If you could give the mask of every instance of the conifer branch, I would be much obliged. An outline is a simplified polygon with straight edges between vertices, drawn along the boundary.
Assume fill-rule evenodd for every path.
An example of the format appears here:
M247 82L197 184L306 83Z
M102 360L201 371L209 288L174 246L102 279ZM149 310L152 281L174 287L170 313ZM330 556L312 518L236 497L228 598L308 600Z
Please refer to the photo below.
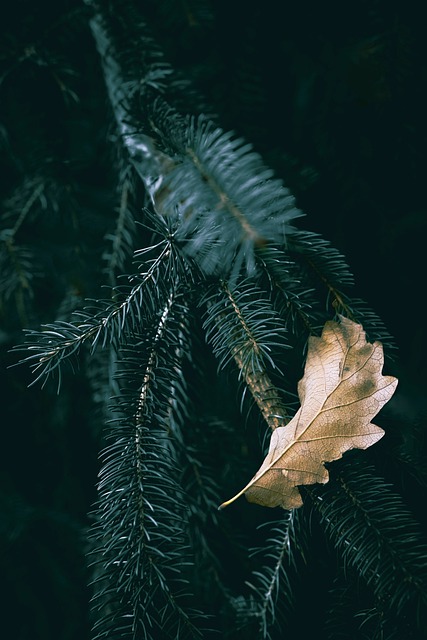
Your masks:
M256 572L253 577L258 579L258 587L249 582L246 583L255 591L259 599L258 608L254 614L259 621L259 627L262 638L270 638L269 629L275 623L275 609L279 597L287 600L286 606L289 606L291 597L291 584L286 570L293 564L293 551L292 546L295 541L294 520L296 516L295 510L286 512L281 522L274 523L271 533L271 537L267 542L263 551L269 559L273 559L274 563L269 569L263 568L263 572Z
M5 211L2 217L6 224L10 225L0 230L0 306L3 307L11 297L15 298L17 312L23 326L28 325L27 301L33 297L33 280L40 270L35 264L35 257L33 252L28 246L24 246L18 241L17 237L24 223L35 207L36 203L42 201L46 187L46 181L41 177L25 180L4 204Z
M115 441L104 453L104 464L100 474L100 499L96 558L99 554L99 585L95 601L100 603L101 616L97 624L99 639L105 635L112 637L121 628L136 640L141 636L155 639L157 627L177 638L200 637L200 632L195 624L196 614L181 606L182 588L188 563L186 545L186 519L176 462L176 445L169 435L171 393L181 364L178 360L177 328L183 322L179 296L172 289L150 339L145 338L133 346L124 362L128 370L125 375L133 379L145 360L142 379L131 421L131 399L119 403L124 415L116 422L111 434ZM114 590L109 588L108 584L115 584Z
M320 282L332 299L333 306L337 306L346 315L352 312L347 306L341 292L341 287L353 285L353 277L342 255L326 241L317 234L305 231L296 231L288 238L287 250L292 258L310 273L309 278L312 282L312 276ZM349 315L349 319L356 320Z
M122 173L119 186L119 199L118 214L114 231L106 236L106 240L111 241L111 247L104 253L103 257L107 263L105 270L107 274L112 287L117 286L117 273L124 273L126 260L132 256L134 249L135 221L131 206L132 197L135 190L134 179L134 170L132 166L126 165L121 173Z
M365 303L352 295L353 278L343 256L319 235L292 227L300 214L280 172L306 203L325 193L321 208L331 223L325 186L333 184L332 211L338 201L358 227L353 242L365 243L364 223L388 175L399 175L412 189L421 175L408 170L411 180L387 162L371 184L360 168L390 136L370 137L369 122L380 103L393 115L393 93L388 85L387 51L400 52L400 39L412 45L418 32L401 11L383 15L369 10L362 28L372 34L385 17L381 35L357 42L357 26L342 32L323 105L317 101L324 65L310 58L320 44L328 62L322 20L310 45L295 35L311 26L292 9L296 30L283 31L260 6L242 16L226 4L200 0L85 0L88 10L51 4L24 17L13 11L4 54L0 54L2 202L0 254L0 343L7 347L16 323L42 329L26 331L27 342L16 348L43 384L52 373L61 381L62 364L79 364L80 374L58 399L33 388L25 408L17 395L4 404L5 448L20 451L16 466L6 460L5 473L16 474L16 487L0 498L5 517L0 536L8 546L1 565L20 612L30 605L31 623L9 615L18 637L58 635L57 608L68 637L86 635L83 544L73 541L81 576L74 582L74 555L58 543L57 556L49 549L46 570L59 604L40 616L38 552L47 540L38 525L51 508L27 505L16 494L26 490L25 473L35 482L27 497L50 494L52 468L79 468L75 478L62 477L52 494L52 520L68 519L56 505L71 504L75 536L85 525L91 479L96 471L93 458L107 422L107 445L102 453L92 546L95 638L113 640L180 640L212 636L199 630L209 616L223 638L272 639L303 636L312 621L318 638L369 636L371 640L421 640L427 625L427 546L404 500L420 513L426 485L422 446L425 431L406 425L400 451L387 435L377 454L385 451L387 474L414 473L413 482L396 478L403 500L352 453L332 464L330 484L302 489L306 505L260 527L272 513L242 502L227 514L216 509L226 488L252 470L259 447L251 440L261 416L265 438L288 421L286 393L301 374L306 340L337 312L361 324L371 340L391 341L383 322ZM346 157L335 136L345 134L346 109L364 129L359 151L355 134ZM29 540L31 552L22 557L37 560L25 575L37 577L20 590L19 552ZM236 411L236 387L243 389L242 402L256 409L242 429ZM312 192L306 153L309 139L321 185ZM22 395L23 372L4 381L2 389ZM394 224L404 189L390 218L393 243L401 226ZM345 76L351 84L333 95L334 79ZM286 105L277 100L278 77L287 91ZM359 76L368 63L371 78L361 88ZM385 83L386 101L370 85ZM240 136L248 133L263 157ZM21 423L23 438L8 427ZM410 202L419 226L416 197ZM96 299L106 283L106 300ZM364 196L353 200L362 183ZM385 192L384 213L392 196ZM269 157L279 174L264 163ZM414 155L412 168L423 165ZM282 146L291 140L291 155Z
M294 264L286 254L285 250L280 246L271 244L260 248L257 252L257 262L260 266L261 276L264 276L263 284L271 290L272 299L280 315L290 321L285 324L292 329L294 334L298 334L301 326L307 335L313 334L314 309L316 301L313 297L313 290L301 290L301 283Z
M272 180L273 172L264 166L260 157L251 150L251 146L225 132L204 116L197 118L183 118L162 96L165 84L149 79L159 73L163 79L172 74L172 69L163 63L161 53L155 48L156 55L138 70L140 75L125 83L123 67L115 50L113 34L107 20L99 12L90 22L101 58L109 97L122 139L155 209L162 216L179 221L177 237L190 257L195 258L205 273L220 273L234 281L245 264L247 273L254 270L254 248L284 236L288 223L299 214L294 205L294 200L279 179ZM142 102L135 107L136 86ZM142 29L141 38L151 42ZM225 236L231 245L224 246Z
M414 628L424 628L427 611L427 546L422 540L417 524L404 509L399 497L365 465L353 462L351 468L343 467L336 482L323 491L307 488L307 492L312 496L315 508L319 511L327 533L331 538L346 564L357 572L371 588L381 606L399 613Z
M154 205L157 197L157 191L162 187L163 175L168 169L171 161L164 153L157 149L153 138L141 132L137 118L132 118L132 106L136 92L153 91L160 95L163 90L163 80L172 73L171 67L162 61L162 56L157 50L148 34L144 33L144 28L141 21L138 26L140 39L145 41L147 56L144 66L138 65L138 76L132 77L126 83L124 70L114 43L114 35L107 17L98 12L91 21L91 28L99 51L104 72L104 76L110 101L119 131L120 138L128 151L130 158L144 184L146 190Z
M207 300L208 317L205 323L208 338L212 343L215 355L220 359L220 367L225 366L232 358L236 363L240 373L260 410L263 417L272 430L287 421L285 407L279 391L272 382L267 372L267 361L273 369L277 369L271 354L273 348L279 346L284 347L283 333L285 329L272 309L268 305L268 300L260 298L261 292L252 285L246 284L232 290L227 282L222 281L216 301L212 297Z
M320 236L312 232L292 230L287 239L286 253L291 257L292 269L299 282L299 288L308 286L311 290L310 303L312 299L311 309L307 309L308 315L316 320L315 324L323 324L325 319L323 313L320 317L315 310L319 303L319 283L321 292L326 291L327 300L335 312L363 325L369 337L384 342L390 348L394 348L392 337L381 319L367 305L364 301L357 298L352 298L348 293L354 285L354 278L341 253ZM297 277L295 273L301 270Z
M247 275L252 276L255 270L255 252L257 248L278 239L284 239L291 221L300 215L289 192L278 179L273 179L273 172L263 164L261 157L252 151L250 145L219 128L216 124L205 117L189 118L184 133L174 139L174 148L185 159L170 176L172 191L183 205L180 209L181 224L177 235L185 244L185 249L190 256L195 258L205 273L219 275L234 284L244 266Z
M155 257L147 260L144 270L137 276L131 277L136 283L125 296L122 302L98 304L100 309L88 309L73 313L78 318L74 322L58 321L52 324L45 325L41 331L26 330L28 338L26 344L15 347L17 351L30 351L31 355L20 361L29 363L36 376L32 384L42 379L46 380L53 372L58 372L58 386L61 380L60 368L64 360L77 355L85 343L90 343L90 350L92 354L98 346L104 347L108 344L117 345L121 338L123 332L128 335L141 329L144 316L158 308L158 301L162 299L163 292L162 283L168 282L170 275L175 279L183 268L170 238L165 238L156 244L138 252L137 257L155 252ZM123 298L123 288L114 288L112 294Z
M11 198L9 202L9 206L20 209L19 214L12 228L8 230L8 237L11 242L14 238L30 212L37 200L40 200L46 188L45 180L41 178L36 178L21 186L20 193ZM20 201L22 197L22 191L26 195L26 190L29 190L29 194L25 202L21 205ZM9 215L6 213L5 218Z
M200 174L203 181L207 183L216 195L218 199L215 209L219 210L224 209L228 210L232 217L237 221L241 228L242 235L248 242L252 243L256 246L261 246L267 242L266 238L261 237L258 232L251 224L244 214L231 200L229 196L220 186L209 172L203 165L201 160L192 148L188 146L187 153Z

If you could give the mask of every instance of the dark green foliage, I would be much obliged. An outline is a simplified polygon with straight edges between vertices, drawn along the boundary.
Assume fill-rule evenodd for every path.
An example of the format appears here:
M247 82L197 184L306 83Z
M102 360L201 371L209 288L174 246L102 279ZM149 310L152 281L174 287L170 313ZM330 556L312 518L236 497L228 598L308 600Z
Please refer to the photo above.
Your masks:
M237 354L242 361L243 368L256 372L264 371L267 363L274 369L276 368L272 355L272 350L286 347L283 337L285 327L279 315L275 313L263 291L255 286L249 281L240 281L238 289L234 290L227 283L223 282L215 286L214 291L209 293L203 301L207 308L207 316L204 325L207 340L212 344L213 351L219 362L219 369L224 368L232 362L233 356Z
M95 528L95 575L99 575L95 589L95 605L100 614L100 620L95 626L97 637L200 637L190 615L180 604L180 593L185 582L188 552L184 524L187 515L179 482L178 455L179 435L167 432L171 429L170 412L174 409L179 416L182 390L173 372L180 370L185 336L185 310L175 295L171 294L158 321L151 317L149 324L154 327L152 333L141 339L136 336L121 366L121 379L131 377L130 386L137 387L137 391L117 400L117 409L123 416L114 421L111 431L113 442L103 452L103 466L100 474L98 523Z
M1 633L22 640L216 638L252 640L315 637L321 640L422 640L427 623L427 554L425 505L425 340L417 306L421 289L416 280L425 212L422 163L425 146L425 112L418 106L425 83L425 47L417 17L407 15L403 3L330 3L305 2L289 6L202 0L43 2L36 9L25 0L14 4L1 32L5 45L0 54L0 153L1 183L0 254L1 388L5 392L0 501L1 568L6 591ZM401 378L397 394L377 419L387 434L371 451L349 453L330 466L330 483L304 488L304 506L296 511L267 510L240 500L220 513L216 507L250 481L267 450L270 428L289 420L297 409L296 388L303 371L307 339L338 313L363 324L369 339L384 342L387 371Z
M314 499L313 506L319 512L327 534L331 539L342 559L344 568L356 573L371 589L375 604L371 610L371 617L375 619L371 633L373 638L390 634L394 625L400 627L400 637L421 638L426 625L427 601L427 544L421 539L419 525L405 509L400 497L375 474L374 470L354 459L353 465L344 467L334 482L321 492L308 489ZM390 624L391 611L397 618Z

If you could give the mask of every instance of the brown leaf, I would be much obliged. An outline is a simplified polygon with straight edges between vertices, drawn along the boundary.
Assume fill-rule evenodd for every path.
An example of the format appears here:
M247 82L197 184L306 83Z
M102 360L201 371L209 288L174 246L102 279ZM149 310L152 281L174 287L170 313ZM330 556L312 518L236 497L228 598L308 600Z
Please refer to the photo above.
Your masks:
M340 315L340 322L329 321L325 325L321 337L310 337L304 375L297 386L301 406L294 418L285 426L278 427L272 433L269 451L262 465L252 480L232 499L222 504L220 508L225 507L243 494L252 502L271 507L281 506L286 509L299 507L303 504L297 485L325 483L329 480L328 472L323 463L339 459L346 450L354 448L365 449L377 442L384 434L383 430L370 422L394 393L398 382L396 378L382 375L383 349L380 342L368 343L362 326Z

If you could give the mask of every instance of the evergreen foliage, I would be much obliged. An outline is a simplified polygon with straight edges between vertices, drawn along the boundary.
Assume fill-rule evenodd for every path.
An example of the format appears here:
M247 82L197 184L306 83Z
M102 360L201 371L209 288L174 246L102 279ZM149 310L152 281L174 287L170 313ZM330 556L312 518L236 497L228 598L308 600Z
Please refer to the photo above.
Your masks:
M41 3L39 16L24 0L17 3L3 28L0 85L0 160L3 176L0 239L0 308L3 366L5 461L2 470L0 537L4 553L1 561L7 590L4 627L9 638L176 640L187 638L272 639L297 636L324 639L422 640L427 623L427 540L423 502L426 490L424 416L391 401L378 419L387 436L369 452L350 452L330 466L330 483L303 489L304 506L294 511L270 510L240 501L221 513L216 507L250 480L267 449L270 430L288 421L296 411L296 385L302 375L307 339L338 313L363 324L369 339L383 341L388 372L408 381L411 375L395 354L396 346L408 346L409 313L404 309L405 332L387 330L402 317L385 299L393 276L402 298L411 294L405 270L380 273L387 243L394 245L402 225L396 212L404 200L399 190L390 218L388 235L380 245L391 197L384 176L395 179L401 157L368 180L376 157L372 146L385 144L385 135L373 135L384 112L391 121L412 86L410 57L423 52L415 22L382 3L351 3L351 27L335 1L323 16L316 2L289 6L280 22L273 2L264 8L241 2L98 0ZM412 232L426 225L417 207L420 144L410 135L395 144L412 169L401 180L411 192L411 214L406 218ZM365 290L336 245L349 250ZM328 25L328 10L339 20L337 31ZM374 250L366 276L360 266ZM411 260L412 248L402 248L402 259ZM366 231L369 215L378 228Z

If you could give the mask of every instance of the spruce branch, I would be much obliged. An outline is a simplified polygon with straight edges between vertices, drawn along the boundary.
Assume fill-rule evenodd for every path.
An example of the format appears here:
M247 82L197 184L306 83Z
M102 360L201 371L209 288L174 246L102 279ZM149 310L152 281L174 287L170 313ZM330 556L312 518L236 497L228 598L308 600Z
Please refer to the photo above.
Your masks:
M27 301L33 297L33 283L36 276L40 274L40 267L37 263L33 249L29 246L23 245L19 240L19 233L26 220L35 209L37 204L42 207L45 201L46 181L43 177L38 176L34 178L25 180L4 203L4 212L1 216L2 226L6 225L0 231L0 308L4 307L12 297L14 297L19 318L24 326L28 324Z
M317 302L313 289L302 289L300 275L297 271L295 263L289 259L284 248L279 245L270 244L259 249L256 256L260 271L261 286L266 287L271 291L272 300L280 316L286 320L286 325L296 337L302 330L306 336L313 332L314 327L313 323L318 319L315 310Z
M292 601L292 588L289 573L295 571L296 563L294 546L297 547L295 528L295 522L298 517L296 510L285 511L281 519L275 522L262 525L269 528L269 537L262 547L252 551L252 556L257 555L263 556L264 566L259 570L254 571L252 579L245 582L253 592L253 596L249 598L249 611L239 610L239 618L247 623L255 617L260 638L267 639L271 637L270 632L276 621L276 608L279 603L282 608L289 608Z
M116 225L114 231L104 238L112 243L104 253L103 257L106 263L105 271L112 287L117 286L117 275L124 272L127 259L132 256L134 249L136 223L134 214L132 208L132 202L135 190L134 168L130 165L126 164L122 169L119 182L119 205L117 211Z
M294 230L287 236L285 254L291 262L292 278L298 281L298 288L307 291L310 307L306 307L307 316L311 316L316 327L321 316L321 325L324 321L324 315L320 316L316 309L319 305L319 284L321 294L326 291L326 301L336 314L343 315L357 323L362 323L369 337L387 343L388 348L394 348L392 337L379 316L368 306L364 300L351 296L350 292L354 286L354 277L345 261L344 256L326 240L318 234L306 231ZM271 269L271 259L267 260L267 268Z
M206 274L218 274L234 283L243 267L249 276L255 272L255 250L259 247L278 238L284 240L290 221L300 215L289 192L278 179L273 179L273 172L264 165L260 156L243 140L235 137L232 132L225 132L205 116L187 118L184 132L171 121L164 135L172 139L176 151L183 160L170 173L167 180L169 197L167 203L169 210L178 199L180 224L177 235L183 242L186 252L196 260Z
M381 607L398 613L410 630L422 629L425 624L427 609L427 547L420 534L418 525L405 509L400 498L377 476L372 468L359 462L354 463L350 466L343 467L336 481L322 491L306 487L307 492L313 499L313 505L320 515L326 531L346 565L355 570L372 590Z
M274 348L287 346L283 338L285 328L261 291L249 282L241 284L233 290L226 281L222 281L219 289L207 297L207 317L204 324L207 340L211 342L215 354L219 361L219 367L223 369L232 359L237 364L239 371L260 410L263 417L272 430L286 422L286 410L279 391L272 382L267 372L267 364L274 369L278 369L271 355Z
M123 416L114 422L110 436L115 441L104 452L99 486L100 502L98 511L99 521L96 530L96 548L94 555L100 571L95 602L99 603L101 615L97 625L98 637L120 637L119 633L127 633L135 640L140 637L156 638L159 630L166 637L176 638L199 637L201 633L195 624L196 614L180 604L183 597L188 560L187 521L176 463L177 455L177 442L170 436L170 409L180 396L172 393L176 381L179 388L180 354L178 333L184 318L181 296L170 290L165 306L152 331L152 335L136 341L129 350L123 362L125 378L131 381L139 379L142 367L142 381L136 394L124 395L118 405Z
M108 344L117 347L120 341L125 341L128 335L140 330L147 315L157 312L162 303L162 296L167 295L163 290L163 285L171 280L176 282L179 275L185 273L185 266L175 248L172 237L166 236L158 242L135 253L136 257L145 257L145 262L141 267L140 273L129 278L130 282L136 282L128 291L123 287L117 287L112 290L112 297L122 298L121 302L98 302L96 307L74 312L75 320L71 322L63 321L44 325L41 331L26 330L27 340L24 344L16 347L15 351L30 351L31 354L19 362L29 363L36 376L32 385L42 379L47 380L54 372L58 373L58 389L61 381L61 366L65 360L78 355L84 343L89 343L92 354L98 346L104 347Z
M332 297L332 305L338 307L344 315L351 313L342 297L341 289L346 286L352 286L354 282L352 275L340 252L333 247L319 235L311 232L303 231L295 231L288 239L287 250L292 260L301 266L302 273L308 275L309 281L317 280L326 290L328 297ZM350 319L355 320L348 315Z
M251 151L251 146L220 128L205 116L197 118L181 116L164 98L165 85L146 80L161 69L165 77L172 74L172 69L160 62L161 54L154 47L155 54L138 67L139 76L126 83L124 69L114 45L114 34L108 17L97 12L91 23L92 29L101 58L109 97L122 140L151 200L152 205L159 215L179 221L176 238L182 243L187 254L196 260L206 274L220 273L234 281L244 265L248 274L254 270L254 248L283 237L289 222L299 215L292 196L279 179L273 179L273 172L264 165L259 155ZM148 46L151 41L141 28L141 40ZM135 104L135 86L139 87L139 101ZM140 88L148 84L150 91Z
M323 45L330 33L328 16L315 27L314 41L307 21L298 24L299 9L292 9L292 28L284 31L260 5L242 15L229 3L200 0L85 0L88 11L48 5L21 20L19 8L12 13L0 75L2 93L0 139L2 171L6 179L0 235L0 315L10 328L18 318L27 328L42 324L40 331L27 331L27 342L17 348L40 382L60 375L64 364L83 362L81 373L50 410L49 390L30 393L36 412L12 400L5 405L6 425L22 420L28 432L16 468L7 463L4 473L15 472L18 491L27 491L23 473L38 479L28 495L40 496L51 489L50 469L79 467L77 495L68 476L52 492L53 501L78 509L77 534L87 511L87 491L79 491L97 466L80 453L95 446L105 422L107 445L102 453L92 551L95 635L100 640L176 640L205 637L200 628L211 613L222 637L263 639L300 636L314 622L317 637L421 640L427 624L427 546L403 499L352 453L332 465L330 486L308 486L302 509L277 513L277 520L256 528L269 514L243 503L229 513L218 512L219 494L250 468L257 453L252 437L255 420L247 420L247 429L239 428L236 386L262 421L261 433L274 439L288 419L287 395L282 392L300 376L305 341L336 313L361 324L371 340L392 341L381 319L362 301L352 295L353 278L343 256L319 235L292 227L299 214L291 193L264 161L268 156L311 205L330 182L337 193L320 206L330 223L340 200L349 219L367 220L388 175L404 175L386 162L373 183L360 170L389 136L371 137L368 124L378 107L393 115L393 91L370 91L373 78L387 84L387 54L399 58L401 37L409 45L418 31L399 9L381 17L375 8L328 48L338 55L327 76L330 97L316 103L329 53ZM38 530L39 508L26 505L11 489L13 507L0 532L12 553L4 559L20 612L28 603L39 619L18 629L21 638L31 625L34 640L58 629L54 606L41 616L38 563L33 584L20 591L15 561L28 537L43 551L45 534ZM402 447L386 465L405 497L422 514L422 492L426 486L420 430L405 429ZM59 566L49 550L47 567L60 602L68 602L60 617L65 629L77 610L85 618L83 560L75 599L70 587L75 575L62 567L61 543ZM314 192L303 167L309 139L321 185ZM343 145L346 119L365 129L359 144ZM354 42L359 27L390 33ZM22 390L22 379L3 380L5 392ZM93 298L106 283L105 300L81 302L86 290ZM278 76L288 91L286 105L277 100ZM7 449L14 450L15 429L4 429ZM346 75L349 82L334 95L334 81ZM297 466L285 465L276 476L293 475ZM361 223L352 241L366 242ZM410 170L409 193L421 174ZM263 157L240 134L251 134ZM378 455L394 445L386 435ZM321 47L325 59L312 61L312 53ZM402 463L415 479L401 478ZM201 99L191 80L209 94ZM301 568L306 556L311 559L307 575ZM387 222L397 222L399 203ZM291 156L280 147L291 139ZM417 201L410 197L419 228ZM0 329L0 342L9 342L9 335ZM30 448L39 441L46 453ZM378 208L384 214L390 194ZM235 372L230 386L226 366ZM119 151L119 162L107 149ZM43 474L43 458L51 461Z
M38 200L42 204L44 200L43 195L46 189L46 178L38 176L25 181L6 203L6 210L2 217L6 220L11 217L16 217L12 227L7 230L8 240L13 241L25 220ZM15 211L19 214L15 216Z
M22 313L20 314L22 318L26 318L24 300L24 296L32 297L33 293L32 282L34 278L34 257L33 253L29 247L17 245L13 240L8 238L6 233L0 234L0 302L8 302L12 296L15 296L18 308Z
M91 28L100 56L109 98L117 125L120 139L127 150L131 161L154 205L157 192L162 186L163 174L168 170L171 160L157 148L152 137L142 132L139 123L140 109L135 117L132 110L137 94L144 98L146 91L161 95L164 89L164 81L173 71L164 60L161 53L157 48L141 20L134 26L137 32L135 36L137 46L120 49L117 42L124 35L121 30L110 14L97 11L91 21ZM146 56L135 65L135 57L141 54L141 44ZM130 57L134 64L122 59Z

